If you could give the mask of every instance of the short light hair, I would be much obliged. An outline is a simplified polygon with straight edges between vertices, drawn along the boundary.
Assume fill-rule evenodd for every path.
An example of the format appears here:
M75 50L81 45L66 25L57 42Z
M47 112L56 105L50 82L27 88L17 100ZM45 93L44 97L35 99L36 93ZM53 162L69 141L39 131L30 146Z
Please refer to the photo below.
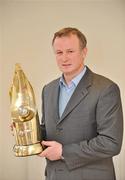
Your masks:
M67 28L64 28L56 32L55 32L54 36L52 40L52 45L53 45L56 38L59 37L60 38L61 37L70 36L72 34L77 36L79 40L81 49L85 48L87 44L87 40L85 36L81 31L76 28L69 27L65 27Z

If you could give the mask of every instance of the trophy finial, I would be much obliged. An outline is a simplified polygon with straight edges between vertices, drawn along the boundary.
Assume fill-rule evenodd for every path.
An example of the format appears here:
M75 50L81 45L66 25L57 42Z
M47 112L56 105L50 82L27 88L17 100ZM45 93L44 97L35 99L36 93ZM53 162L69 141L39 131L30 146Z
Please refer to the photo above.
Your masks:
M21 67L20 63L16 63L15 66L15 70L22 70Z

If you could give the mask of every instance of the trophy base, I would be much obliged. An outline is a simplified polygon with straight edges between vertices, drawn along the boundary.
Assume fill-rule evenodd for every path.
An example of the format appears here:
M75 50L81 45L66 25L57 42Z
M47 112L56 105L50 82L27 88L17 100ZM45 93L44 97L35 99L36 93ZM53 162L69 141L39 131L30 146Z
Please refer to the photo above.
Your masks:
M20 157L22 157L34 155L41 153L43 150L43 149L40 143L35 143L37 144L27 145L21 145L23 146L19 145L15 145L13 149L13 150L15 154L15 156Z

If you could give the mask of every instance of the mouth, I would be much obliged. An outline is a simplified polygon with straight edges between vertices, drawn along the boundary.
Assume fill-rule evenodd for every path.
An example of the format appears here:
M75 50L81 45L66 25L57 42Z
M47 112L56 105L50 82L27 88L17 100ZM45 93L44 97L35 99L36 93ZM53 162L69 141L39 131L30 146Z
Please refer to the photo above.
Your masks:
M67 67L71 66L71 64L62 64L63 67Z

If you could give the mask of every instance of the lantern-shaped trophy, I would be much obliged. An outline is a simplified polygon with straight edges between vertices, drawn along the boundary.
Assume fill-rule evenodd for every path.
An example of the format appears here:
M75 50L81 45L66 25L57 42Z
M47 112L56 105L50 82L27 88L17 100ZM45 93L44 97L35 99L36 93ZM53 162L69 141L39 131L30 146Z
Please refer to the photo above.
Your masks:
M11 111L12 125L16 144L14 145L13 150L15 154L15 156L20 157L28 156L32 155L39 154L43 149L41 145L42 135L39 121L38 112L36 108L35 98L33 89L30 83L26 77L24 73L19 64L15 64L15 73L13 78L13 82L10 91L10 102L11 106L10 109Z

